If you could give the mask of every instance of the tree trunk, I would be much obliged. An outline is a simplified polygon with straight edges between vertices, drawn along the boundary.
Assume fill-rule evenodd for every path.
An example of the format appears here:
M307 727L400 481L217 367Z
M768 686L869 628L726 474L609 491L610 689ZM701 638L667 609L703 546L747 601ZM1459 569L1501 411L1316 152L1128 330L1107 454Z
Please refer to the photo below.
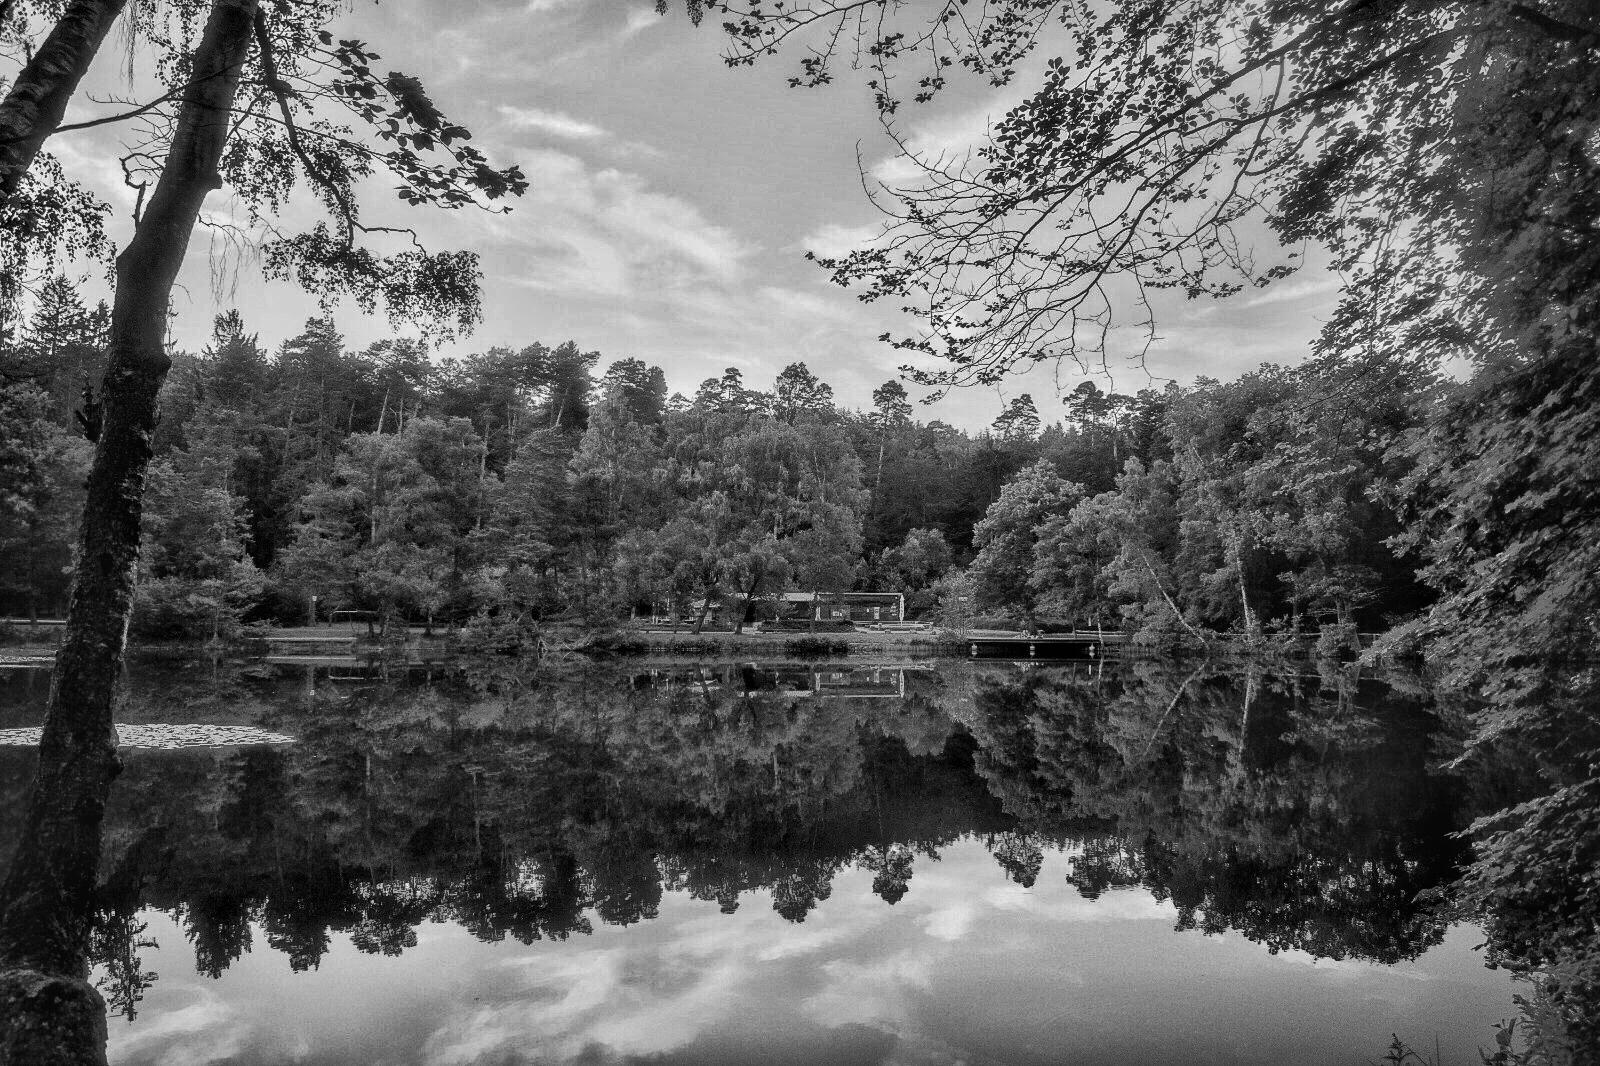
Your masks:
M58 128L69 102L126 0L76 0L69 4L42 45L19 74L0 107L0 207L9 203L45 140Z
M1244 553L1243 534L1237 528L1229 529L1227 536L1237 580L1247 646L1253 649L1260 643L1261 629L1259 621L1249 602L1244 572Z
M226 142L230 111L250 45L255 0L214 0L160 179L128 246L117 259L115 297L96 451L89 479L64 641L58 653L23 836L0 894L0 1003L0 1062L50 1062L38 1044L39 1034L72 1028L49 1039L80 1041L74 1062L104 1061L104 1022L79 1024L88 967L88 943L104 811L112 780L120 769L112 711L124 651L140 532L145 471L150 457L158 393L169 364L163 344L171 291L205 196L218 185L217 165ZM50 993L24 994L52 981L72 994L64 1002Z
M38 588L36 540L31 535L28 543L27 566L27 577L29 593L29 611L30 637L35 636L38 628Z
M487 427L482 437L480 455L477 491L475 529L482 531L485 514L487 474L487 459L489 452L489 440Z
M1191 634L1204 647L1208 647L1208 643L1202 634L1186 620L1174 601L1163 586L1157 573L1146 552L1144 560L1145 568L1173 616L1185 630Z

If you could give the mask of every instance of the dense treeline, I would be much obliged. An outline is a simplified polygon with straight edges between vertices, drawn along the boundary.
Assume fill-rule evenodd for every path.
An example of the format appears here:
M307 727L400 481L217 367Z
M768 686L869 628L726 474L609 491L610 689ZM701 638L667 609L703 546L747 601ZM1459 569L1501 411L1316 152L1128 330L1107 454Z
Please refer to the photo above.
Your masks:
M736 370L705 384L692 400L668 395L662 370L625 358L598 374L599 354L537 344L435 363L415 341L388 341L350 352L329 322L316 319L270 354L234 313L218 317L213 342L197 355L178 352L154 445L135 625L146 634L219 634L248 616L303 617L313 594L324 611L352 607L415 621L489 615L598 621L670 604L679 616L709 602L736 608L787 587L842 591L864 582L923 589L964 542L1003 478L1027 457L1004 442L911 422L903 390L886 385L879 410L864 416L836 410L829 389L800 364L784 370L769 393L746 388ZM90 392L105 323L62 281L51 286L22 336L2 361L8 490L0 517L10 559L0 611L21 615L58 613L64 608L70 545L87 453L75 420L94 416Z
M697 626L783 613L776 592L904 591L911 614L954 623L1078 624L1127 629L1153 641L1204 641L1212 631L1319 633L1330 646L1413 615L1429 600L1402 545L1408 491L1414 494L1422 425L1443 390L1434 381L1323 362L1123 395L1084 383L1068 396L1068 421L1044 427L1030 397L1021 396L981 435L917 419L903 387L884 383L866 412L844 410L802 362L783 369L767 392L747 386L736 368L703 383L692 398L669 393L663 370L626 357L600 369L600 353L536 344L436 362L419 341L389 339L352 352L327 320L314 319L272 353L234 312L217 317L212 342L199 354L176 353L149 479L136 626L145 635L223 636L245 618L306 619L308 611L365 610L386 622L573 620L594 625L661 610ZM0 613L37 616L63 610L82 478L105 311L86 309L65 279L54 282L0 367L7 494L0 500L0 534L7 556Z

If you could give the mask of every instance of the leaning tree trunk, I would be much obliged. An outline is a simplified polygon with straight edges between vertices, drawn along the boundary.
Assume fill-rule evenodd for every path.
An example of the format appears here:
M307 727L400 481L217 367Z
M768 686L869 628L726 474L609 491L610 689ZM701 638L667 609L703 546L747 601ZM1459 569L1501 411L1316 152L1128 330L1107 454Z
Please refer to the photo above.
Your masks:
M170 294L207 192L220 185L217 169L227 138L230 112L250 45L256 0L214 0L160 179L132 239L118 258L108 360L98 420L89 419L97 445L89 479L64 642L58 652L24 833L0 893L0 1065L104 1062L104 1002L87 982L89 933L105 803L119 766L112 712L132 601L144 488L159 390L169 365L163 346Z
M18 75L0 106L0 208L10 201L45 140L56 131L81 80L127 0L75 0L66 7L42 45Z

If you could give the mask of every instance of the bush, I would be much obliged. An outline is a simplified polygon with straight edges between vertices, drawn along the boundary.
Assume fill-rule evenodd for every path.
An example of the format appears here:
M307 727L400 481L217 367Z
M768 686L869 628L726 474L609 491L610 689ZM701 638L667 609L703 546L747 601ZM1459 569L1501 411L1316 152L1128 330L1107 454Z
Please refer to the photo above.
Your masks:
M793 655L804 657L818 657L845 654L849 651L850 646L848 642L820 637L801 637L784 642L786 650Z
M542 632L538 623L530 618L507 612L497 614L479 613L467 621L452 638L452 648L468 654L531 654L539 652Z
M766 621L761 624L761 632L815 632L819 633L856 631L854 623L846 619L831 619L814 621L795 619L780 619L772 621Z
M646 653L649 649L649 642L635 634L622 631L607 631L590 635L578 645L577 650L588 656L638 655Z
M130 629L139 636L152 639L197 640L212 638L229 639L236 635L241 617L255 590L223 581L163 577L142 580L136 588Z

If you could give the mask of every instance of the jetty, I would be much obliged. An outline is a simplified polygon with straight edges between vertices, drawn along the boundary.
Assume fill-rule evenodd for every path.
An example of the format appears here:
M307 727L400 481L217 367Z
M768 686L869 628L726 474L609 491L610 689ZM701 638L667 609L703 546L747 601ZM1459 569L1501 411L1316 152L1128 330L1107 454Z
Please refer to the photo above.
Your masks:
M970 658L1045 659L1097 659L1114 653L1126 639L1123 633L1115 631L1073 631L1064 633L1033 634L1002 631L974 631L967 632L963 639Z

